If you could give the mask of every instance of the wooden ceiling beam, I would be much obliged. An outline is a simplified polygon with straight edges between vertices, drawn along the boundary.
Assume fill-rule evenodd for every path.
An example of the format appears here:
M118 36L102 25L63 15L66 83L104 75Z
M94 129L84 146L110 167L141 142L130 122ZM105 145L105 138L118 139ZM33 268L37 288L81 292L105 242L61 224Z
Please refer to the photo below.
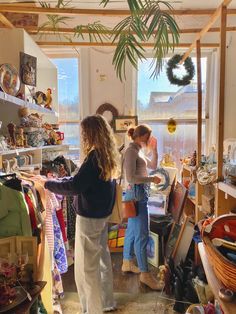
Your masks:
M83 46L92 47L101 47L99 46L108 47L114 47L118 44L117 43L103 42L71 42L53 41L55 42L49 41L36 41L37 45L44 47L49 46L47 47L56 46L54 47L62 46L79 47L77 46L85 47ZM219 47L219 43L201 43L201 47L206 48L215 48ZM177 47L183 48L190 47L191 43L180 43ZM142 43L142 46L145 47L152 47L155 45L152 43Z
M66 8L63 9L59 8L48 8L28 6L6 5L0 5L0 12L8 12L21 13L36 14L59 15L67 16L84 15L95 15L118 16L126 16L130 15L130 10L102 9L88 9ZM214 14L215 10L213 9L185 9L183 10L174 10L168 11L164 10L164 12L167 12L173 15L189 16L194 15L210 15ZM236 15L236 9L229 9L226 14Z
M56 31L52 28L44 28L40 30L39 29L38 27L30 26L28 27L24 27L24 28L29 34L33 35L39 33L68 33L73 34L74 32L74 28L58 28ZM189 34L194 33L198 33L202 30L199 28L190 28L188 29L181 29L179 32L182 34ZM207 31L210 32L220 32L220 28L218 27L214 27L216 28L211 28ZM227 27L227 31L236 31L236 26L230 26L232 27ZM105 34L109 34L112 32L108 31L101 32ZM87 34L89 30L85 30L81 33L86 34Z
M15 28L15 27L1 12L0 14L0 22L4 24L5 27L11 29Z
M191 45L188 49L183 56L182 60L181 60L180 64L184 62L189 56L196 45L196 42L202 38L208 31L216 21L219 17L221 13L222 7L226 7L230 4L232 0L224 0L221 4L215 11L212 15L209 21L205 26L196 36L193 43Z

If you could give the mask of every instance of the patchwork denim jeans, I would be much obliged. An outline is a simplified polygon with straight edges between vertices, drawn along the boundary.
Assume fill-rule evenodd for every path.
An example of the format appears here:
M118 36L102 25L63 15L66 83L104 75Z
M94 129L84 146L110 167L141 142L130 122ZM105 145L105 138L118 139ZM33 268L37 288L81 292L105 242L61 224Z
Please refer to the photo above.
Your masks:
M125 235L125 239L123 255L124 259L130 260L136 255L138 266L141 272L148 272L147 252L147 248L149 232L149 223L147 203L148 199L148 186L143 184L141 185L136 185L136 195L142 195L143 199L136 202L137 209L138 215L133 218L129 218L127 228ZM128 197L128 195L125 196Z

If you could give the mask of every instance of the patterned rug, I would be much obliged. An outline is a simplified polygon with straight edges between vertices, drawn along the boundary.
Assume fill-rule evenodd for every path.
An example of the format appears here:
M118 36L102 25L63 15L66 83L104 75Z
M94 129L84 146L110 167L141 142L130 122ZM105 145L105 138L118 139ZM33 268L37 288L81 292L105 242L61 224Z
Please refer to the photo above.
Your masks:
M157 293L150 292L152 293L132 295L127 293L115 293L115 298L117 302L118 307L118 311L114 312L109 313L126 314L172 314L176 313L172 309L172 305L167 303L166 301L159 298ZM64 299L60 301L63 314L81 314L80 309L80 305L78 299L77 293L67 293Z

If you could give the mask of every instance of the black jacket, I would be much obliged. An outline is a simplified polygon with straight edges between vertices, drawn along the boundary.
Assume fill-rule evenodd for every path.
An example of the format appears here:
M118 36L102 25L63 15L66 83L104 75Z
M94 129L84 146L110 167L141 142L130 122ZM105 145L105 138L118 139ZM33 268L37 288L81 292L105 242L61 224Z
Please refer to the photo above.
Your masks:
M85 217L94 218L102 218L106 217L110 215L115 201L115 180L105 181L99 178L100 170L98 166L98 162L97 157L95 150L91 151L86 159L81 166L78 173L74 177L63 179L62 181L56 180L50 180L45 183L45 187L51 191L57 194L64 195L74 195L75 197L74 203L77 214Z

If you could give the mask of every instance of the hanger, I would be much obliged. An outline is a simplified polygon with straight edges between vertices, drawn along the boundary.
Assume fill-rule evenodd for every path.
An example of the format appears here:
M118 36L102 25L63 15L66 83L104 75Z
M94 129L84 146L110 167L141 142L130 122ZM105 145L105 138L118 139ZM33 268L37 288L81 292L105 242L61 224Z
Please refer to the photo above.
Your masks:
M11 177L12 178L16 178L16 173L10 173L6 174L0 174L0 179L5 178Z

